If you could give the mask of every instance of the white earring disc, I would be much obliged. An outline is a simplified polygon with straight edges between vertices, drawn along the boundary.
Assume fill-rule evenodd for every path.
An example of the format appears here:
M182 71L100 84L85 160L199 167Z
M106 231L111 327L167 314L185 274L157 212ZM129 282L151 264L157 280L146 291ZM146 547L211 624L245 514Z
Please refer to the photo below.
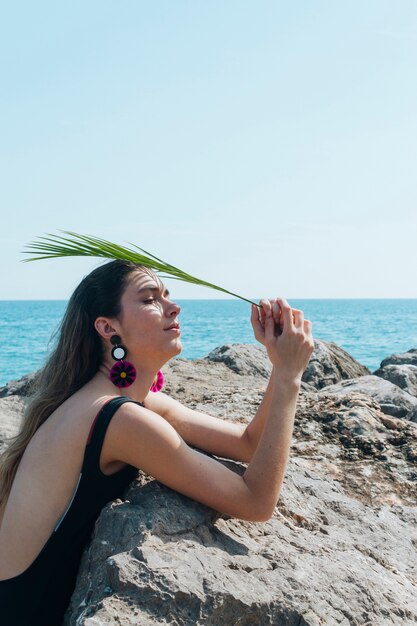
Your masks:
M121 347L116 347L113 351L113 355L115 359L119 360L123 359L126 355L126 351Z

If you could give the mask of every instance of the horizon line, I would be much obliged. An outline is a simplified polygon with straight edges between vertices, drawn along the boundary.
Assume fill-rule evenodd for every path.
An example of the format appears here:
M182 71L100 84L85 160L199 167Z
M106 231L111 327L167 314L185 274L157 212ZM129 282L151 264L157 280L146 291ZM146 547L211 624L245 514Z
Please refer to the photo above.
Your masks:
M319 297L315 298L295 297L290 296L285 299L298 300L417 300L417 297L406 297L402 296L398 297L370 297L366 298L358 297ZM0 302L68 302L70 298L0 298ZM182 301L239 301L239 298L175 298L175 300ZM253 297L249 299L256 301L261 299Z

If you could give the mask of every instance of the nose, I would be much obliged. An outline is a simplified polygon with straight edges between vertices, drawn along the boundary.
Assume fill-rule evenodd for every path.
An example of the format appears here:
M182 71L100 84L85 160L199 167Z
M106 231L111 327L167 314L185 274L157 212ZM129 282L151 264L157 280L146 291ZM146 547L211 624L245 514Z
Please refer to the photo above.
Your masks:
M177 317L178 316L181 310L181 306L174 302L170 302L170 313L171 317L174 313Z

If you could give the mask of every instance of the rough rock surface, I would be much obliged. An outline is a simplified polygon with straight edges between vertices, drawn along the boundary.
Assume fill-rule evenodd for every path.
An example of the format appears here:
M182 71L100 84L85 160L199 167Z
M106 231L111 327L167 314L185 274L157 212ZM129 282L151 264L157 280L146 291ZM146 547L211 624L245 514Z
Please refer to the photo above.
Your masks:
M417 397L417 365L405 364L399 365L389 364L376 370L373 374L391 382L410 394Z
M5 386L0 387L0 398L14 395L19 396L28 396L36 383L36 378L37 372L33 372L35 373L28 374L24 376L18 380L9 381Z
M246 522L224 516L168 488L141 472L125 493L125 499L108 504L98 518L90 544L83 555L77 583L63 626L137 625L314 626L324 625L363 626L413 625L417 623L417 424L406 418L387 415L385 398L372 393L374 386L390 382L364 373L361 390L357 384L359 371L353 371L354 384L326 386L313 376L314 386L303 386L298 402L291 453L281 495L273 516L267 523ZM229 420L248 422L254 416L267 385L259 349L253 350L254 366L250 366L250 351L258 346L242 346L242 358L237 345L216 352L216 357L192 361L176 358L164 367L166 386L164 391L193 408ZM0 400L0 433L11 414L10 432L16 425L16 413L24 400L12 395ZM232 470L243 474L247 465L219 458ZM368 378L377 379L379 383L366 383ZM229 361L217 360L219 353Z
M266 351L262 346L243 344L226 344L216 348L209 353L204 359L209 361L223 363L234 372L242 376L246 376L261 377L268 381L272 370L272 366ZM303 376L302 385L302 390L314 391L315 387L305 381ZM318 340L316 347L325 343Z
M417 366L417 349L411 349L405 353L390 355L392 356L387 357L381 362L380 367L383 368L387 365L399 365L408 364Z
M0 453L6 446L9 439L17 434L21 420L25 404L25 397L16 395L12 395L0 399Z
M227 344L218 347L211 351L204 359L215 362L222 362L234 372L241 375L247 375L260 376L266 379L269 379L272 367L271 363L267 355L266 351L262 346L239 344Z
M355 391L363 393L377 400L383 412L396 417L408 419L412 421L417 421L417 397L413 396L396 385L380 377L371 375L361 377L343 381L337 384L326 387L325 392L339 396L348 395Z
M302 379L317 389L319 389L338 382L345 379L349 379L370 374L369 369L362 365L357 361L347 352L335 343L322 340L314 339L315 348L308 365L303 375Z

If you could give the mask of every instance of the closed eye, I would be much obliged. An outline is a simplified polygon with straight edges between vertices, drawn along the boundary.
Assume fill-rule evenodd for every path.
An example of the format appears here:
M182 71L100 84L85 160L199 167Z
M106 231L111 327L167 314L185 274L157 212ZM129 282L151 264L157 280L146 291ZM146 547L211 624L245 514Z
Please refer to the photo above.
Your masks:
M151 298L153 299L148 299L143 302L145 303L151 303L155 301L155 299Z

